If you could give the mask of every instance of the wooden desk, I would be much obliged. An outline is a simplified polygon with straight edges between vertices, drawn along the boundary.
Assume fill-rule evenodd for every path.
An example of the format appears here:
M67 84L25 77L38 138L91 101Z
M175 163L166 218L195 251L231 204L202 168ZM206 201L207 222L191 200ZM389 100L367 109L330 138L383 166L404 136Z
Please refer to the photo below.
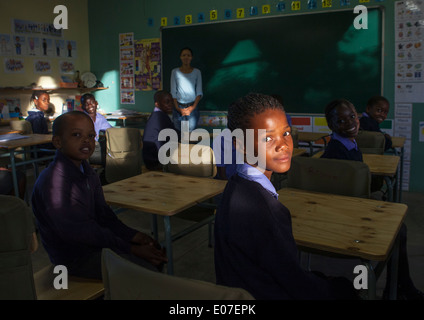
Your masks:
M397 197L398 193L395 193L399 184L399 167L400 157L395 155L387 155L367 154L363 154L363 161L369 166L371 174L376 175L383 176L385 180L388 187L388 195L389 201L396 201L399 199ZM395 180L395 183L392 182Z
M178 236L172 236L171 231L170 217L182 211L198 204L223 192L227 181L215 179L195 177L163 172L150 171L145 173L104 186L103 189L106 201L110 205L151 213L157 215L163 216L165 228L165 238L168 260L167 270L169 274L173 274L173 265L172 242Z
M398 193L398 197L397 202L401 202L402 192L403 171L404 163L404 147L406 139L405 137L392 137L392 149L395 155L401 156L400 157L400 165L399 174Z
M12 128L10 126L6 126L4 127L0 127L0 135L15 133L22 133L22 131L10 129Z
M52 134L25 134L25 138L13 140L5 141L0 141L0 148L6 152L3 156L9 155L12 171L13 180L15 195L19 195L18 189L18 185L16 171L16 166L18 165L35 164L40 161L48 160L52 159L55 155L36 159L36 152L34 152L35 157L30 160L25 160L25 152L23 153L24 157L24 161L16 163L15 155L17 154L16 149L19 148L32 147L37 145L42 144L48 143L52 141ZM38 175L38 171L35 165L35 177L39 176Z
M397 248L394 244L403 221L407 212L407 206L404 204L313 192L289 188L278 190L279 200L291 211L293 234L296 242L300 247L320 252L352 257L361 259L368 269L369 298L375 298L376 280L390 257L392 250L393 270L397 270ZM381 262L376 268L370 266L371 261ZM395 284L390 288L396 288ZM398 279L393 279L394 283ZM397 296L394 291L393 296Z
M309 132L299 131L298 134L298 141L308 143L310 150L310 156L314 155L313 154L313 143L320 140L323 140L324 145L324 149L326 147L327 143L326 136L327 138L330 134L329 133L321 132Z
M143 119L147 121L147 120L150 115L151 114L136 114L122 115L118 115L107 114L105 117L107 121L115 121L115 123L119 121L122 121L123 125L123 127L126 127L126 124L127 120L139 120Z

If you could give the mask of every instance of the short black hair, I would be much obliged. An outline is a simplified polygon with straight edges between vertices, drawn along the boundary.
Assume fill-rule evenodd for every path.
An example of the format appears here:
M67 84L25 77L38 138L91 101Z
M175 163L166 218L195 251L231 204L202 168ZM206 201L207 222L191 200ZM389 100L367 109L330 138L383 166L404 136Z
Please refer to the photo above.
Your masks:
M87 93L83 95L80 100L81 101L81 105L84 109L88 99L95 99L94 95L90 93Z
M52 127L52 132L53 136L61 136L63 135L66 124L69 118L76 117L76 116L85 117L91 121L92 121L91 117L86 113L81 111L73 110L75 111L70 111L61 115L54 120Z
M390 104L387 98L384 97L379 95L377 95L372 97L368 100L368 101L366 106L371 108L372 107L376 105L380 102L382 101L387 103L389 106Z
M180 52L180 57L182 53L185 49L186 50L190 51L190 52L193 57L193 52L191 48L189 47L185 47L181 49Z
M159 100L167 95L171 95L170 94L168 91L164 90L158 90L154 95L154 102L159 102Z
M48 95L50 94L46 91L42 90L34 90L32 94L30 100L31 98L31 102L32 101L36 99L38 100L39 98L42 94L46 94Z
M333 131L337 131L338 127L337 107L342 106L346 106L356 111L356 110L353 104L349 101L345 99L335 99L328 104L325 109L325 115L328 127Z
M238 99L235 102L231 103L228 109L228 128L232 131L236 129L241 129L244 131L250 127L250 120L256 115L264 112L269 109L278 109L285 112L284 108L278 100L271 96L263 94L257 93L249 93L249 94Z

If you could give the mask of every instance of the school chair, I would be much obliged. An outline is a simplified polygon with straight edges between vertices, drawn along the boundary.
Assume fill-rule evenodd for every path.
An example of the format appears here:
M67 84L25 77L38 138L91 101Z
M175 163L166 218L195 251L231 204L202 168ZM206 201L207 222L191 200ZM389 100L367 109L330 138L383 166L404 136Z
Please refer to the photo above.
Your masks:
M360 129L357 136L355 139L359 148L363 153L374 154L384 154L385 144L385 139L384 134L380 132L361 130Z
M32 218L32 214L31 210L25 202L19 198L14 196L10 196L0 195L0 201L1 205L0 214L0 300L36 300L36 292L33 277L33 271L31 255L31 235L33 231L30 223Z
M170 172L178 174L202 177L214 178L217 173L216 163L213 149L209 146L194 144L187 144L175 143L175 147L171 148L171 152L168 163L164 165L164 171Z
M288 173L287 187L311 191L336 194L355 197L368 198L370 197L371 176L369 167L365 163L358 161L309 157L292 157L291 167Z
M105 300L255 300L245 289L228 287L204 281L175 276L149 270L143 267L125 259L106 247L102 252L102 274L105 291Z
M370 198L371 193L370 189L371 183L371 176L369 168L365 163L351 160L329 159L325 158L303 157L292 158L291 167L288 173L287 187L316 192L328 193L347 196L365 198ZM311 252L308 250L304 250L307 255L307 267L310 271Z
M164 165L164 171L179 174L199 177L212 178L216 177L217 171L215 156L213 150L210 146L195 144L184 144L178 143L172 149L168 164ZM209 225L209 247L212 247L212 241L213 234L212 230L215 217L214 211L209 213L210 209L215 210L217 206L213 198L205 202L196 205L201 208L201 212L196 211L194 215L188 212L179 214L179 218L196 221L199 227L203 225L202 223Z
M105 179L107 183L110 183L125 179L136 175L141 174L142 162L142 137L139 129L124 127L122 128L108 128L105 133L106 145L105 165L104 169Z
M14 120L10 121L10 126L12 130L21 131L22 134L33 134L32 126L30 122L25 120Z

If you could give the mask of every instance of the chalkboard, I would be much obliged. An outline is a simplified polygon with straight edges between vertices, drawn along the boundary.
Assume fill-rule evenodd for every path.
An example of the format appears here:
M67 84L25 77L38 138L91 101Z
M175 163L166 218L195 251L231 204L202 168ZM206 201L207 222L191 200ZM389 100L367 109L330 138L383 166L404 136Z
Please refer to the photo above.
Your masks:
M199 106L201 110L226 110L231 102L250 92L258 92L268 94L278 94L282 96L286 110L291 113L323 113L326 104L337 98L345 98L353 102L358 110L363 110L367 100L373 95L382 94L382 8L368 8L368 29L355 29L353 21L358 15L351 10L331 11L322 13L287 15L213 23L166 27L161 29L163 77L163 88L170 91L170 77L172 69L181 65L179 54L181 48L188 46L193 50L192 66L200 69L202 73L204 97Z

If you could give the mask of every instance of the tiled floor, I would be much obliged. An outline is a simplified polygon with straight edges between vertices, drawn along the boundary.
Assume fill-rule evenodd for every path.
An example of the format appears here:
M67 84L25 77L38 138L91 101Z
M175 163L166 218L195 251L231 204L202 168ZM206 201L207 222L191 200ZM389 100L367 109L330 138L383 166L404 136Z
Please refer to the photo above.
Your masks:
M208 281L215 282L214 261L213 248L208 246L208 227L207 225L180 239L173 244L174 260L174 275ZM408 250L411 276L417 288L424 292L424 213L422 209L424 206L424 195L419 193L403 192L403 202L407 204L409 209L405 222L408 228ZM329 275L343 275L353 280L353 267L361 262L358 260L343 260L314 255L311 260L311 268L317 270ZM119 213L119 218L129 225L144 232L150 232L151 215L146 213L137 212L129 210ZM194 222L183 218L183 216L188 217L196 214L198 209L191 209L184 213L184 215L178 215L171 218L172 231L176 233ZM39 270L49 263L48 257L41 245L39 250L33 254L33 267L35 272ZM380 298L385 284L385 270L377 283L377 297ZM158 218L159 236L163 240L163 227L162 220Z

